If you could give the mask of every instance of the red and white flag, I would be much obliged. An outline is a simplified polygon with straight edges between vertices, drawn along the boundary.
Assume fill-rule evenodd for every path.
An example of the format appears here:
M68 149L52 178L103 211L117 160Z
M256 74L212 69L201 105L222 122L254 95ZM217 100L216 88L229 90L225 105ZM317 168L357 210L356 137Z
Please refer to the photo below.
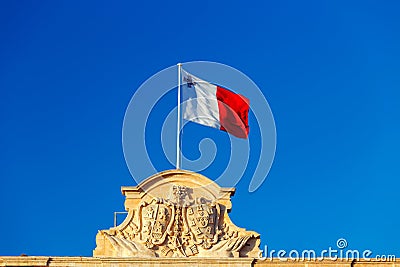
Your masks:
M182 69L182 74L183 84L182 88L183 104L183 118L190 121L222 130L240 138L248 138L249 128L248 121L249 103L249 99L241 95L219 86L210 83L200 79Z

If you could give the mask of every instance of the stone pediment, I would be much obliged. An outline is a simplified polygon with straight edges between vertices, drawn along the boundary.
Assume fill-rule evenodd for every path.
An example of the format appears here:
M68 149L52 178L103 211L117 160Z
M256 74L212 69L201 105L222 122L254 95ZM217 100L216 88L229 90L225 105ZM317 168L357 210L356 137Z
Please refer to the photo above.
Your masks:
M125 203L125 208L128 214L125 220L119 225L108 230L100 230L95 238L97 246L92 255L98 257L251 257L256 258L259 254L260 237L258 233L240 228L233 224L228 215L231 208L231 196L235 193L235 188L221 188L215 182L200 174L182 170L169 170L157 174L148 178L137 186L125 186L121 188L126 198Z

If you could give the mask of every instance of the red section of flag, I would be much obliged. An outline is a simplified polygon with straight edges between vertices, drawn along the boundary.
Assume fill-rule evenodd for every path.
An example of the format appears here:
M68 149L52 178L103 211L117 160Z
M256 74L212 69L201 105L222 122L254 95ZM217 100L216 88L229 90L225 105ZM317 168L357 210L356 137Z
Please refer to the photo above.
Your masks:
M248 119L249 105L249 99L241 95L232 92L224 88L217 86L217 96L219 112L220 125L220 129L225 131L237 137L242 138L247 138L249 131Z

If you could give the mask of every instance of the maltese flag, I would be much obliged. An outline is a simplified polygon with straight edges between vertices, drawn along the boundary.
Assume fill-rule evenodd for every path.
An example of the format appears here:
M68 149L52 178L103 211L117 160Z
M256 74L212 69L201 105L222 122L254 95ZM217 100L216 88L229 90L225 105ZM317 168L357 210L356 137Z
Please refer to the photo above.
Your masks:
M249 99L239 94L234 93L229 90L200 79L182 69L182 77L183 81L182 90L183 103L182 107L183 113L183 118L189 121L195 122L203 125L213 127L225 131L239 138L248 138L249 128L248 121L249 103Z

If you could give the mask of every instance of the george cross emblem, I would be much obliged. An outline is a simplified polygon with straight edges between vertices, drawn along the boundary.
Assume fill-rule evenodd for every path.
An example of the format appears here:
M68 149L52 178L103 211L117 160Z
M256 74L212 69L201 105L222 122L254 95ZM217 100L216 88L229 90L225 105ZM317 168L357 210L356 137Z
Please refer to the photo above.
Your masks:
M188 87L188 88L192 88L192 86L193 86L197 83L195 83L190 75L186 76L188 77L184 77L184 82L186 82Z

